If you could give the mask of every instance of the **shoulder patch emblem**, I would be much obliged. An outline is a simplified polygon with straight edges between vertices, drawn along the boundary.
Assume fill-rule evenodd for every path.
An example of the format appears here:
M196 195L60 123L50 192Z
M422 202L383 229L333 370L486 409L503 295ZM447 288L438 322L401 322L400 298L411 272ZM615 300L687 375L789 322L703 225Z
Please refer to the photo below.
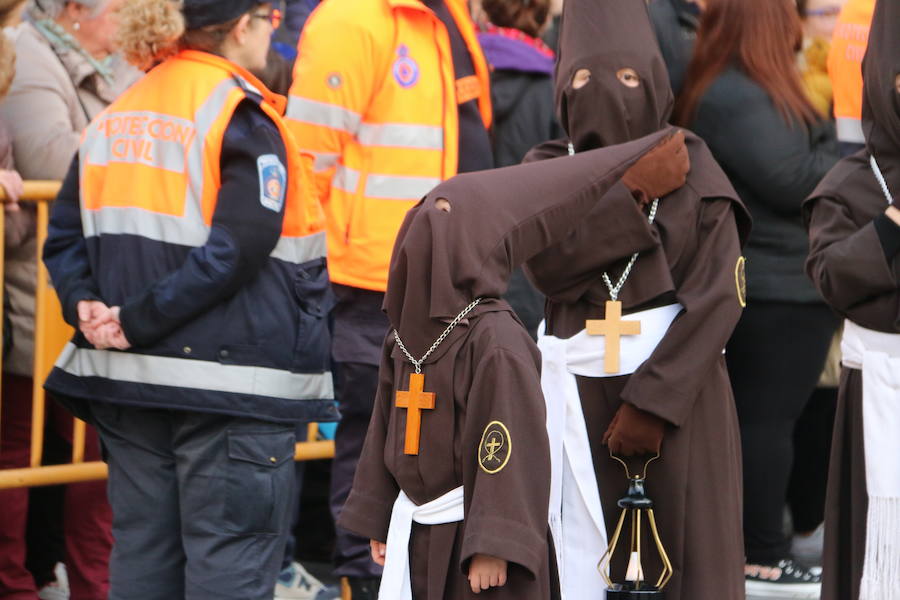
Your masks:
M399 85L404 88L408 88L412 87L418 82L419 74L419 67L416 61L409 56L409 48L405 45L400 45L397 50L398 57L393 64L392 69L392 74Z
M488 474L495 474L502 470L508 463L511 455L512 443L508 429L504 424L498 421L493 421L488 424L483 433L478 450L479 467Z
M278 157L272 154L258 156L257 162L260 185L260 202L262 206L274 212L281 212L285 201L286 185L286 169Z
M746 258L742 256L738 258L735 268L735 278L738 300L742 308L747 306L747 288L745 267L746 267Z

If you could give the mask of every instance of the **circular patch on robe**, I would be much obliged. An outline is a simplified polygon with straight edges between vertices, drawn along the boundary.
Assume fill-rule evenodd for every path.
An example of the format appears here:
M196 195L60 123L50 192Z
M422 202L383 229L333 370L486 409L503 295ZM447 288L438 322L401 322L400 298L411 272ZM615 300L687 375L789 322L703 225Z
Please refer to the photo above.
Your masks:
M735 277L738 299L741 307L746 307L747 303L747 290L746 275L745 271L746 261L745 257L741 256L738 260L735 269Z
M502 470L507 464L511 455L512 444L509 432L505 425L498 421L493 421L485 428L480 442L478 452L479 464L482 470L489 474L494 474Z

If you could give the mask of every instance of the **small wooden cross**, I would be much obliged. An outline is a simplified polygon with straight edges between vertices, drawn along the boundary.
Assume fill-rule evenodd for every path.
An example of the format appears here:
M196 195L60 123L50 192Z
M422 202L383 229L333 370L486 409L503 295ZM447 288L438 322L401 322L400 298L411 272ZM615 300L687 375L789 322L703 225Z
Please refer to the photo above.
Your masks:
M604 372L609 374L618 373L620 369L620 348L622 335L639 335L641 331L641 321L622 321L622 303L618 301L607 301L605 320L586 320L586 327L588 335L600 335L605 337Z
M409 391L396 391L396 407L407 409L407 415L404 454L409 455L418 455L421 425L421 409L431 410L435 408L436 394L423 392L424 386L424 374L418 373L410 373Z

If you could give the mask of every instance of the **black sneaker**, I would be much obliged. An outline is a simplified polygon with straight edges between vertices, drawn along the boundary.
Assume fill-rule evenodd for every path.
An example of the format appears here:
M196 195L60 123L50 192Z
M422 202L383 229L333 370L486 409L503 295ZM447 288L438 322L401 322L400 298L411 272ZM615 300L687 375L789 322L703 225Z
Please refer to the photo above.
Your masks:
M745 575L747 596L762 598L805 599L815 600L820 597L821 589L821 569L817 567L808 568L790 560L781 560L775 565L760 565L760 571ZM764 578L759 574L763 568L768 568L773 570L769 577Z

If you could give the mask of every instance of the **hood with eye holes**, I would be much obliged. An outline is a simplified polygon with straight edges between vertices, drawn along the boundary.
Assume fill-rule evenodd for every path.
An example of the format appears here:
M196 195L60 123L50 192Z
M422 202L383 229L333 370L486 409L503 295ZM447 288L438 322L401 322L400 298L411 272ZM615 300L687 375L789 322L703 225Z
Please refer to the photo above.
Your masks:
M900 4L897 0L878 0L873 17L867 52L863 64L864 90L862 119L867 148L875 157L893 189L900 187L900 116L900 94L897 89L897 79L900 70Z
M439 185L407 213L398 233L391 259L388 282L383 308L411 353L420 357L446 327L446 323L476 298L485 299L469 316L474 318L486 311L496 310L513 270L547 247L561 240L638 159L663 139L665 131L626 144L582 153L576 156L459 175ZM451 210L445 213L436 206L439 199L447 199Z
M674 99L667 73L644 0L566 0L560 27L560 41L556 71L556 102L561 122L578 152L626 142L654 132L666 127L674 104ZM590 80L576 91L571 84L575 75L581 68L590 71ZM639 77L639 85L628 87L618 75L625 69L632 69Z

